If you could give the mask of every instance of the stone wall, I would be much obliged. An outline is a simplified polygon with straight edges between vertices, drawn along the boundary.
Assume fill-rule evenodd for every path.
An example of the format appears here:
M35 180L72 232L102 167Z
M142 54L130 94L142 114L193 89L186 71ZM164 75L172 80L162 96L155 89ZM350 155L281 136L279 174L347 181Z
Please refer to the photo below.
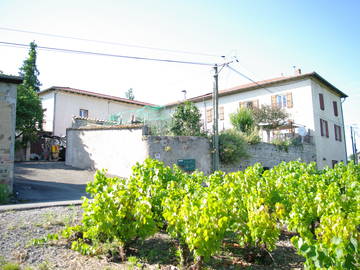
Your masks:
M271 168L284 161L286 162L300 159L304 162L311 162L316 161L316 150L314 144L307 144L305 143L299 146L289 146L288 149L282 149L278 146L272 144L266 143L261 143L254 145L249 145L247 151L250 157L241 161L237 164L231 165L227 165L221 164L220 168L222 171L231 172L236 171L243 170L247 167L252 165L258 162L262 164L262 166L267 168Z
M8 187L11 193L13 189L13 177L14 159L15 137L16 106L17 88L16 83L11 82L7 82L7 79L3 74L0 78L0 184L6 184Z
M66 164L75 167L85 169L107 169L109 173L117 176L126 177L130 175L132 166L137 162L143 162L148 156L162 161L167 165L176 164L178 160L187 159L195 159L195 168L210 174L211 165L210 150L209 142L206 138L185 136L181 137L154 136L146 135L146 128L136 125L130 125L125 127L120 126L114 127L83 127L67 129L67 141Z

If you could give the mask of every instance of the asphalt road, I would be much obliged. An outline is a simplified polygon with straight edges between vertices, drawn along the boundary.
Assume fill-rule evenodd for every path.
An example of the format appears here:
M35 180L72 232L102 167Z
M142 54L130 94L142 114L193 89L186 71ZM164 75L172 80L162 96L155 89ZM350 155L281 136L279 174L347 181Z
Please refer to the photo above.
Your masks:
M93 179L94 171L84 170L78 169L65 165L64 162L40 162L27 162L15 163L14 178L14 192L19 200L23 202L46 202L72 200L79 200L82 196L86 196L85 188L87 183Z

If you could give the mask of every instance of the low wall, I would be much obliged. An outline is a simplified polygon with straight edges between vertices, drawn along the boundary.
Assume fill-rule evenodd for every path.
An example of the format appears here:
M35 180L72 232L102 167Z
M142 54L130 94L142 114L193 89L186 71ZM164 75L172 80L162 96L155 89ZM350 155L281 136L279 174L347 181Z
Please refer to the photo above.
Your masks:
M300 159L301 161L306 162L311 162L316 161L316 152L315 145L311 144L303 144L299 146L289 146L287 150L281 149L277 146L272 144L266 143L261 143L254 145L249 145L247 151L250 157L241 161L237 164L231 165L227 165L221 164L220 170L227 172L231 172L236 171L243 170L247 167L252 165L258 162L262 164L263 167L271 168L284 161L286 162Z
M4 184L8 186L10 192L14 191L13 190L13 179L14 159L15 137L16 106L17 90L17 85L13 83L6 83L2 82L0 77L0 184Z
M195 159L196 163L196 169L209 173L211 167L210 146L207 138L185 136L181 137L153 136L143 135L143 127L139 126L128 127L83 127L67 129L67 141L66 164L75 167L85 169L100 169L105 168L111 174L123 177L128 177L131 173L131 168L135 163L144 161L148 156L162 161L167 165L176 164L179 159Z

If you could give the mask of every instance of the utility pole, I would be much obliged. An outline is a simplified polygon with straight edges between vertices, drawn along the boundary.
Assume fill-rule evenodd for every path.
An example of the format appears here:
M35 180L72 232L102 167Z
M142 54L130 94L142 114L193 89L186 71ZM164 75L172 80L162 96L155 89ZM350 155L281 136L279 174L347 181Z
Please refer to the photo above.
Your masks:
M214 69L214 74L213 95L213 160L213 171L219 170L219 146L218 125L218 66L219 65L215 64Z
M356 164L358 163L357 152L356 143L355 132L352 126L350 126L351 136L352 145L353 155L354 163Z

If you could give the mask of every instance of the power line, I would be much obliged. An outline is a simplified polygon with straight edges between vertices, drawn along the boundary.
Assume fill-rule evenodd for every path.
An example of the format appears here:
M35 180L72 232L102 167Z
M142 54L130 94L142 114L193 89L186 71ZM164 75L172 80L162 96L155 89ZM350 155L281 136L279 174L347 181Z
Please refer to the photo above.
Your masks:
M37 48L41 50L54 51L65 53L83 54L88 55L104 56L108 57L125 58L127 59L142 60L152 61L163 62L173 63L184 64L201 65L206 66L214 66L214 64L210 63L198 62L184 61L180 60L168 59L152 58L135 56L123 55L111 54L95 52L78 50L66 49L50 47L37 46ZM13 47L27 48L30 45L25 44L6 42L0 41L0 45L8 46Z
M96 40L92 39L80 38L71 36L61 35L46 33L32 31L17 29L2 27L0 27L0 30L23 33L40 35L59 38L76 40L89 42L105 44L112 45L127 47L134 48L152 50L183 54L198 55L212 57L221 57L223 56L212 54L211 54L196 52L177 50L167 49L163 48L151 47L138 45L121 43L115 42Z
M252 82L261 88L265 89L266 90L271 93L273 93L272 91L265 87L261 85L249 77L233 68L227 64L225 66L234 72L240 75L248 80Z

